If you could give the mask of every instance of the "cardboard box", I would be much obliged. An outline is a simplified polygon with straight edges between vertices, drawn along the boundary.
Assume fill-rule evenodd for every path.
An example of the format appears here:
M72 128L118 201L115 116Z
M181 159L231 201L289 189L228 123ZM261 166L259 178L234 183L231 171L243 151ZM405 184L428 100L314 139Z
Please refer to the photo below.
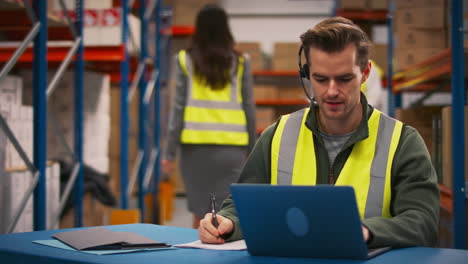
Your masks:
M396 47L400 49L407 48L436 48L443 49L447 47L447 30L425 29L406 29L397 32L395 38L396 36Z
M443 184L449 188L452 188L453 181L452 146L452 107L444 107L442 110L442 164ZM468 155L466 155L468 152L468 106L465 106L465 120L464 124L465 134L465 164L468 164ZM468 181L468 170L465 168L465 181Z
M292 42L278 42L274 44L272 60L272 70L279 71L287 71L298 70L298 59L297 55L300 47L300 43ZM302 63L305 63L305 59L304 54L302 58Z
M403 70L413 65L421 62L443 51L443 49L431 48L426 48L422 49L397 49L396 52L396 56L395 69L398 71Z
M388 0L368 0L368 8L374 10L383 10L388 9Z
M241 42L236 44L235 48L240 52L247 55L249 57L252 71L260 71L264 69L264 64L263 55L260 47L260 43L256 42Z
M255 85L254 88L254 99L257 100L274 100L279 98L278 88L276 86L270 85Z
M120 87L111 87L110 92L110 118L111 126L120 126L121 121L120 117L121 105L121 91ZM130 103L128 107L129 111L129 120L130 124L129 129L133 135L138 131L139 105L138 100L139 95L138 88L134 94Z
M409 8L420 7L430 7L428 6L442 8L446 6L446 0L396 0L396 8L399 9Z
M442 29L446 28L447 24L445 12L443 8L431 6L426 6L428 7L408 8L403 9L395 11L395 22L396 30L398 31L409 28L424 28L433 29L437 28Z
M262 106L256 108L256 125L258 129L262 129L263 130L275 122L277 118L275 110L275 108L270 106Z
M300 86L281 86L283 87L278 87L279 97L279 98L288 100L289 99L305 99L307 98L302 87Z
M432 125L434 116L441 114L442 108L441 106L425 106L423 107L418 107L406 109L397 109L396 114L396 118L404 123L413 127L417 130L423 139L432 157L433 155L433 130Z
M121 149L120 140L120 126L114 126L114 124L111 128L110 136L108 153L111 158L115 157L116 158L120 158ZM135 159L138 152L138 143L137 138L129 135L128 142L128 152L129 160L133 160Z
M83 227L107 225L110 212L113 209L102 204L94 198L92 196L90 193L86 193L83 199ZM67 228L74 228L74 210L70 209L61 219L60 224L60 229Z
M370 59L371 58L383 72L384 76L387 75L388 65L388 58L387 54L388 49L388 45L384 44L376 44L372 46Z
M200 9L205 5L211 3L216 3L216 0L164 0L165 5L171 6L173 11L172 18L172 25L194 25L195 23L196 17Z
M339 7L345 9L363 9L367 8L367 0L340 0L339 3Z

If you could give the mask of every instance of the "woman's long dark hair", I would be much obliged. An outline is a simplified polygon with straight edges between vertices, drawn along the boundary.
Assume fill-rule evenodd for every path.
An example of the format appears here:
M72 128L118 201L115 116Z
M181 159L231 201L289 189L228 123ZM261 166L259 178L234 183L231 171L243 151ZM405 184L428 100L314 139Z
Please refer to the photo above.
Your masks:
M207 4L199 12L196 19L196 23L195 32L193 36L191 44L188 50L192 58L195 72L198 75L214 90L223 89L229 81L230 83L229 72L233 58L233 54L237 54L234 50L234 40L229 26L226 12L219 6L212 4Z

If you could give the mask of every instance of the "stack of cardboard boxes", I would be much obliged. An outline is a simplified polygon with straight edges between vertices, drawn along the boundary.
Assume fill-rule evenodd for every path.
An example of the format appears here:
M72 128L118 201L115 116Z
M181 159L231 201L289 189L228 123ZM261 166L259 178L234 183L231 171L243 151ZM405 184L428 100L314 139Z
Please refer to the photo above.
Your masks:
M340 5L340 8L347 9L365 9L378 10L387 9L388 4L388 0L341 0L339 1Z
M6 133L0 128L0 229L0 233L7 233L14 216L17 212L22 200L33 181L33 175L28 169L9 138L6 137ZM32 161L33 155L33 113L32 106L23 105L23 82L22 78L15 76L6 76L0 83L0 113L23 150L30 161ZM60 168L58 163L49 162L46 169L46 184L47 202L46 223L48 229L54 228L58 228L58 225L52 226L53 217L57 214L60 199ZM13 232L24 232L33 231L33 196L30 196Z
M173 12L172 17L172 25L190 26L195 24L196 16L198 12L205 4L216 3L216 0L164 0L164 4L172 8Z
M439 53L448 47L447 12L447 0L398 0L395 14L396 64L396 70L403 70L414 64L421 62Z
M242 53L247 55L250 61L252 71L259 71L264 70L264 61L262 52L260 47L260 43L256 42L240 42L236 44L236 50L240 51Z

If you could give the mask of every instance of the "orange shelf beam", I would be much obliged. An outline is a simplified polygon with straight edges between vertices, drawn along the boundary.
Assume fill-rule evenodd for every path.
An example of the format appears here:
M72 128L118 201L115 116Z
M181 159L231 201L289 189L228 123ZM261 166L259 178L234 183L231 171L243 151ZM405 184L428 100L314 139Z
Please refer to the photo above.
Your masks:
M368 10L348 9L338 9L337 11L337 15L340 16L353 20L374 20L385 21L387 17L387 10Z
M278 99L274 100L271 99L267 100L256 100L256 105L289 105L293 106L298 105L310 105L310 103L308 100L304 99Z
M190 36L194 33L195 29L193 26L179 25L175 25L177 26L173 26L170 28L166 28L161 30L162 35L163 34L175 36Z
M299 72L294 70L290 71L276 71L265 70L261 71L254 71L253 74L255 76L299 76L298 73Z
M438 66L435 68L424 73L417 77L411 79L405 80L395 85L395 90L398 91L409 89L411 90L411 87L429 80L444 76L444 75L448 75L452 71L452 67L451 62Z
M124 48L120 44L119 46L113 46L91 47L85 47L84 54L84 61L105 61L109 62L112 61L114 62L123 60ZM66 55L71 47L49 47L47 53L47 60L50 62L62 62ZM0 48L0 62L5 62L9 60L16 49L16 47L6 47L4 48ZM21 62L32 62L34 56L32 48L27 48L18 61Z

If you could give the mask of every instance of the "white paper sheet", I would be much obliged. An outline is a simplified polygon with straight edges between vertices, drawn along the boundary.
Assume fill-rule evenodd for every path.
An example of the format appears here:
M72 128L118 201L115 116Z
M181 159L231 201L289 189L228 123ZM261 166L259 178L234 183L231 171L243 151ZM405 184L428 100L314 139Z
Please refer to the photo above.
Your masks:
M240 240L232 242L228 242L223 244L208 244L204 243L199 240L193 242L182 244L174 245L175 247L188 248L198 248L202 249L219 250L246 250L247 248L245 241L246 240Z

